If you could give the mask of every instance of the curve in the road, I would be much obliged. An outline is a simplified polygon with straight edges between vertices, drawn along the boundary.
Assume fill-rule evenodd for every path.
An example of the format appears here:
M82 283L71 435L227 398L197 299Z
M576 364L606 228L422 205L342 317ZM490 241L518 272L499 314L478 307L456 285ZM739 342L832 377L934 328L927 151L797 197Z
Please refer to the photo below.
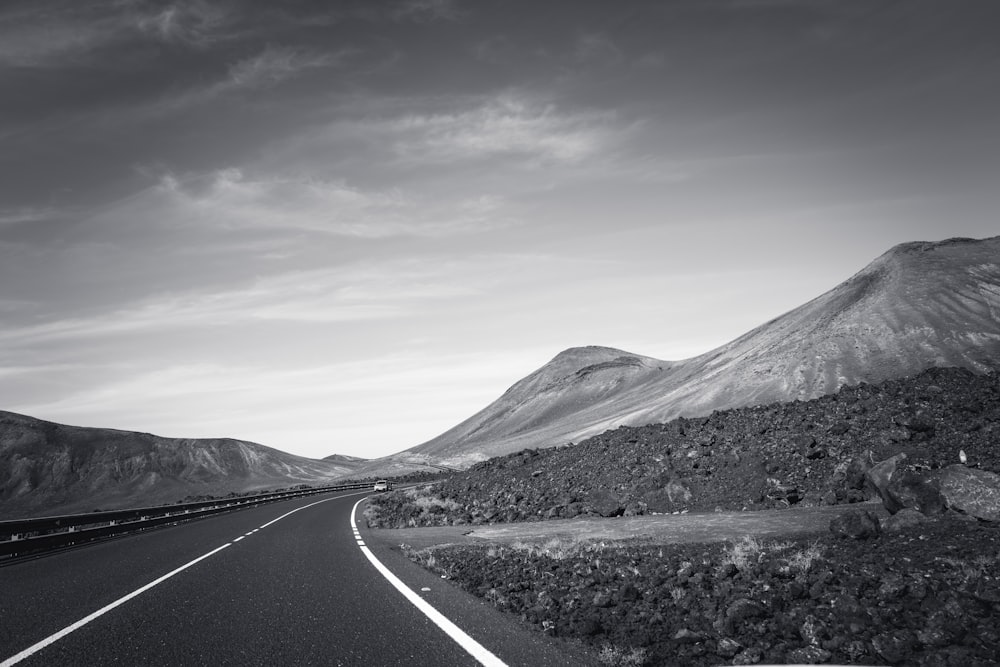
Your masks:
M358 506L366 499L362 498L354 506L350 514L350 524L357 543L362 552L381 575L411 603L432 622L481 664L485 667L506 667L505 663L457 626L407 586L384 565L379 561L365 544L357 527L356 514Z

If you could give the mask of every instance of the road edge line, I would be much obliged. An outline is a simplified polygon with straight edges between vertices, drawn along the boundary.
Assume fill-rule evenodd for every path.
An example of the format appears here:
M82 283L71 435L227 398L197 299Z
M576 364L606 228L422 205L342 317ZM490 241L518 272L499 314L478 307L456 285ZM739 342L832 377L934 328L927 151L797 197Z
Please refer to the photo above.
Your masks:
M366 545L360 544L359 548L380 574L423 614L484 667L508 667L504 662L465 632L404 583L383 564ZM353 507L350 516L351 529L356 531L356 511L358 506L368 498L361 498Z

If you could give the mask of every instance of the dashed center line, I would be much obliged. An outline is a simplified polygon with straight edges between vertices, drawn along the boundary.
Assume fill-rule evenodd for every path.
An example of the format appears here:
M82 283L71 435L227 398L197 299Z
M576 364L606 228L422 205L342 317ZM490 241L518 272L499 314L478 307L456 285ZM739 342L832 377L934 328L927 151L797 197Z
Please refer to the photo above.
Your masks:
M321 503L342 498L345 496L330 497L295 509L280 516L245 535L241 536L214 549L177 568L122 597L16 654L0 662L0 667L11 667L41 650L141 594L196 564L231 546L248 535L273 524L294 513Z

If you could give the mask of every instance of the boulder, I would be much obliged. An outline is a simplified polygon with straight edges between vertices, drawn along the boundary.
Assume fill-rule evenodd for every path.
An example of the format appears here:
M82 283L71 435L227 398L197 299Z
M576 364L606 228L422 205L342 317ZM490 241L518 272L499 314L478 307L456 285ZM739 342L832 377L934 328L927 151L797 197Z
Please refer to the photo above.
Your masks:
M866 477L866 472L873 466L867 457L861 457L851 460L845 470L844 477L845 475L844 483L847 489L860 490L864 489ZM866 452L869 456L871 452Z
M945 499L941 492L938 481L933 474L919 473L908 470L902 470L895 473L884 487L883 504L890 513L894 514L906 508L912 508L927 516L944 513L946 507Z
M912 508L904 508L895 514L884 518L880 523L883 532L897 531L907 527L919 524L927 521L927 518L917 510Z
M872 487L885 502L887 497L886 488L889 482L897 471L900 463L906 459L906 453L899 453L874 465L865 472L865 477L866 483Z
M970 516L989 521L1000 521L1000 475L958 464L954 464L934 472L934 476L947 507Z
M603 517L613 517L622 515L626 508L619 497L605 489L598 489L589 494L588 504L596 513Z
M854 511L838 516L831 520L829 527L830 532L838 536L853 539L865 539L876 537L880 534L880 524L877 516L870 511Z
M645 490L646 485L639 486L639 490L643 492L640 499L645 503L648 511L655 512L669 512L681 508L692 500L692 494L688 487L675 477L661 476L653 488Z

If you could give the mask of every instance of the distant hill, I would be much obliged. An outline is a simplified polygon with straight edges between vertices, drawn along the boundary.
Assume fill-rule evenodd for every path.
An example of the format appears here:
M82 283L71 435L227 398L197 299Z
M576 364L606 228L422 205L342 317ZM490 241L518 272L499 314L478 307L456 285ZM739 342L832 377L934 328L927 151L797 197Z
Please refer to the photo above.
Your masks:
M510 388L499 399L440 436L401 453L365 464L365 469L400 469L419 461L466 467L477 461L526 448L562 445L615 427L667 421L678 416L705 416L714 410L814 398L837 391L842 386L911 376L931 367L962 367L979 374L1000 368L1000 236L984 240L954 239L935 243L917 242L898 245L834 289L708 353L683 361L664 361L602 346L569 349Z
M322 484L350 474L358 462L315 460L290 454L255 443L231 439L179 439L119 430L66 426L0 410L0 519L173 503L188 496L213 495L288 487L299 484Z
M337 464L349 468L353 468L368 461L370 459L346 455L335 454L324 457L321 460Z

